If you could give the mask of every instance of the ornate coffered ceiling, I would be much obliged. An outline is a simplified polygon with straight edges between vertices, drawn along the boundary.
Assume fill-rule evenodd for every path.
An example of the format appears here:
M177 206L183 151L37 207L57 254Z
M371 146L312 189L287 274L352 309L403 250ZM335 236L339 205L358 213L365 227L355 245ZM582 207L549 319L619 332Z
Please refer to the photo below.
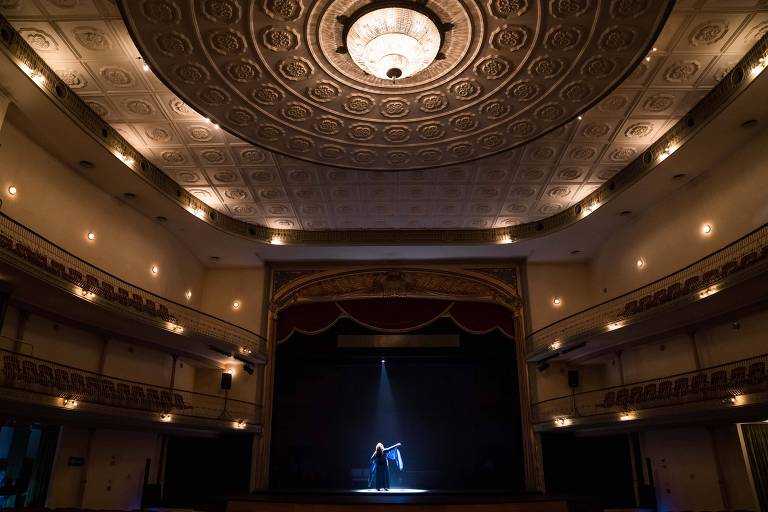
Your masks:
M142 153L178 183L211 206L239 220L281 229L377 229L432 228L441 229L502 227L538 220L568 208L603 184L648 147L703 97L768 29L767 3L755 0L679 0L654 45L659 49L631 73L610 95L572 121L521 147L470 162L402 172L410 164L390 165L398 171L352 170L298 160L253 145L216 127L173 94L151 71L145 71L115 3L103 0L0 0L0 11L71 88ZM311 106L316 119L307 125L316 144L324 139L315 129L317 113L345 121L336 136L348 136L353 123L374 124L377 135L365 144L373 147L386 126L399 123L384 117L379 108L382 95L374 91L385 86L346 76L353 71L329 60L341 56L314 53L313 73L332 73L350 94L379 98L371 112L384 119L373 121L349 114L341 98L324 103L311 96L306 84L301 87L283 77L273 61L268 69L258 68L257 85L267 79L302 95L291 101L286 94L277 116L293 102ZM263 54L283 61L295 53L270 51L261 43L283 44L285 37L256 30L246 47L258 49L252 60L261 66ZM487 93L490 80L476 77L475 67L457 63L464 70L452 80L450 71L434 71L447 87L458 78L474 77ZM519 64L527 58L509 49L496 52L513 64L507 75L530 72ZM267 16L263 6L279 7L292 4L251 2L238 16ZM217 15L226 18L228 2L184 2L189 9L218 8ZM541 16L554 4L577 5L581 2L532 2L522 19L534 12ZM547 26L543 24L529 35L545 50ZM323 14L314 8L328 2L303 4L300 15ZM594 16L581 22L599 43ZM293 28L299 41L319 45L322 37L310 43L304 28ZM512 11L503 23L491 14L489 23L522 24ZM291 20L270 20L263 27L294 27ZM261 119L253 96L241 103ZM224 80L227 70L210 68L209 77ZM426 115L414 99L407 115ZM132 10L167 2L130 2ZM475 117L486 115L477 110L491 99L473 103ZM640 7L647 2L638 0L612 3ZM414 142L420 140L413 128L421 121L408 122ZM234 99L236 93L225 82L220 88ZM419 89L417 75L403 89ZM583 62L596 51L587 48L579 58ZM605 9L610 18L610 3L589 2ZM507 107L520 108L503 92ZM487 30L481 45L494 44ZM173 65L161 68L164 73L175 74ZM472 4L478 9L488 9L490 4ZM459 103L446 95L450 108ZM216 121L232 121L224 115Z
M418 169L468 162L525 144L571 119L606 93L645 56L668 12L669 0L614 0L606 3L587 0L445 0L424 2L442 23L450 24L441 49L443 57L416 75L397 81L380 79L359 69L345 49L342 21L370 4L372 0L290 0L178 2L174 0L122 1L124 16L139 49L162 80L190 104L238 137L278 153L292 155L308 162L357 169Z

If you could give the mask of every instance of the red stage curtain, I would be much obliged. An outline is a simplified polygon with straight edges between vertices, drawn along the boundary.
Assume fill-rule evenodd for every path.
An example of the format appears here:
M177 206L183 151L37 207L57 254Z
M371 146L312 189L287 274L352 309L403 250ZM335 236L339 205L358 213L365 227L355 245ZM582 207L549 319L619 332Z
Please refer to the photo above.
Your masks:
M485 333L497 328L509 337L514 337L515 331L515 315L508 309L498 304L474 302L455 302L449 312L452 319L465 331L478 334Z
M413 330L426 325L441 317L451 306L451 302L441 300L385 298L383 299L365 299L341 301L337 303L341 310L345 312L350 318L363 325L379 331L393 331L400 332Z
M331 327L342 314L341 310L337 306L335 302L320 302L316 303L304 304L292 306L283 311L279 314L276 334L278 342L282 341L288 338L294 330L307 334L312 334L321 332Z
M339 317L345 316L364 326L380 332L408 332L427 325L442 317L450 317L462 329L468 332L477 334L486 333L498 328L506 335L512 338L515 332L515 314L499 304L475 302L456 302L444 300L396 298L383 298L381 299L364 299L322 303L302 304L288 307L280 313L277 328L277 342L285 341L295 330L307 334L319 333L331 327Z

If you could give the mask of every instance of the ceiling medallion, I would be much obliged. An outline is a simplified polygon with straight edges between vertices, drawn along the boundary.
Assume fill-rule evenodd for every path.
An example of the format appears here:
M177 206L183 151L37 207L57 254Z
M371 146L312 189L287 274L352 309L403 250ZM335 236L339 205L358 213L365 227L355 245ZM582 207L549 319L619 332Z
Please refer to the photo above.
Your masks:
M174 2L174 23L166 23L151 0L120 3L126 22L138 48L153 70L185 102L235 136L268 150L318 164L366 170L409 170L450 166L486 157L527 143L564 125L608 95L620 80L641 62L666 19L673 0L655 2L488 0L226 0L226 10L210 11L208 2ZM685 81L696 65L688 63L668 71L669 81Z

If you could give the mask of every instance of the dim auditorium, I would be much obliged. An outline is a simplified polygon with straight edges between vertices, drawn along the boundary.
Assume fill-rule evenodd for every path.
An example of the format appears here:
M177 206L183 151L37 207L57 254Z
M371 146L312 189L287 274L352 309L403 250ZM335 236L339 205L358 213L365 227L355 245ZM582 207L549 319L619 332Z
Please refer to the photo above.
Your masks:
M35 512L768 512L768 100L768 1L757 0L0 0L0 508Z

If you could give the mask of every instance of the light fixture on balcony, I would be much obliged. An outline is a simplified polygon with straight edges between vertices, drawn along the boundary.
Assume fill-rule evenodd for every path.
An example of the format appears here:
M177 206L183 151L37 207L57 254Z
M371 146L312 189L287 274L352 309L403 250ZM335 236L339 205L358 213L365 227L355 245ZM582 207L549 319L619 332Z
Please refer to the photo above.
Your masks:
M165 422L171 422L172 420L172 415L169 413L162 413L160 416L160 421Z
M624 412L619 417L620 421L631 421L636 419L637 417L635 413L633 412Z
M414 75L428 67L438 56L442 41L441 25L434 14L425 9L387 2L371 10L367 9L352 16L346 34L344 43L354 63L365 72L385 80L403 79Z
M62 401L64 407L69 409L73 409L77 407L78 406L78 402L76 400L68 398L64 398Z
M241 430L246 428L247 424L246 420L238 420L234 422L234 428L238 429L242 429Z
M570 418L566 417L559 417L554 419L554 422L557 427L564 427L568 426L572 424L572 420Z
M240 354L245 355L251 355L252 351L250 348L244 346L240 346L239 349Z

